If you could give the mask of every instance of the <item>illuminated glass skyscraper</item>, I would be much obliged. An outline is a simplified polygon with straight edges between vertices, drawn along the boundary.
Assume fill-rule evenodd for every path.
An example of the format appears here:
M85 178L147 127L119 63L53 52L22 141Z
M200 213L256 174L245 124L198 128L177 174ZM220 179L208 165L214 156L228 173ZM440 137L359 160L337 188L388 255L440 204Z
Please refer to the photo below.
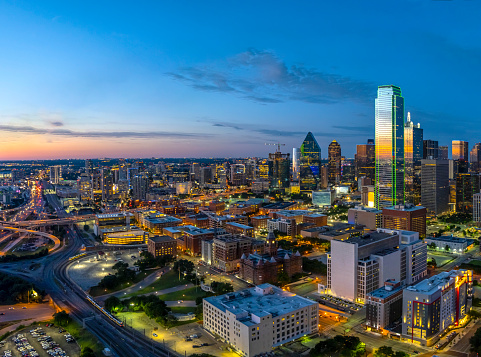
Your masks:
M377 96L375 100L375 200L376 208L380 208L404 203L404 99L401 94L401 88L391 85L385 86L379 86Z
M320 178L321 158L321 150L319 145L311 132L309 132L306 137L301 146L300 161L300 167L299 180L301 192L307 192L315 190L318 188Z
M423 130L420 126L420 124L414 124L411 120L410 114L408 111L407 118L404 128L404 141L405 187L405 201L416 205L420 203L421 199L421 161L423 158Z
M329 185L335 185L340 184L341 178L341 147L339 143L334 139L328 146L328 174L329 180L328 178Z

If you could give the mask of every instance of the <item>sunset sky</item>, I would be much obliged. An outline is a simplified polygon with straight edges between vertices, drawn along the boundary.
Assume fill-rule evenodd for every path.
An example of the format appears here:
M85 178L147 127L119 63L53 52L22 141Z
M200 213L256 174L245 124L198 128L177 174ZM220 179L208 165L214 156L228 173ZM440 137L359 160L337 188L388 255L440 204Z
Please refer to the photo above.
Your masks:
M300 145L308 131L314 132L325 158L329 142L335 139L341 144L343 156L353 157L356 145L374 137L374 100L378 85L393 84L400 86L413 122L420 122L426 139L439 140L440 145L450 145L452 139L469 141L470 147L480 140L479 85L481 81L481 27L479 23L480 1L293 1L40 1L0 1L0 129L2 144L0 160L107 157L186 157L265 156L273 149L263 143L279 141L286 144L285 151Z

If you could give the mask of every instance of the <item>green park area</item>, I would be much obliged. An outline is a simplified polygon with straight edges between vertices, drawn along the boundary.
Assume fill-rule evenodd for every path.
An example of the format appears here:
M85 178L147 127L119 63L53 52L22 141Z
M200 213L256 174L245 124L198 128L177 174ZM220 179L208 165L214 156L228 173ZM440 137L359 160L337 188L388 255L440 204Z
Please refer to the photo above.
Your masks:
M125 296L126 298L139 295L143 295L153 293L157 291L172 288L181 285L189 284L191 282L185 279L181 276L179 281L179 274L175 271L171 270L163 275L154 282L146 287L141 289L134 293L129 294Z
M428 261L434 259L436 262L437 267L441 267L448 263L449 262L455 259L454 257L449 255L435 252L428 251Z
M183 290L177 291L162 295L159 295L159 298L164 301L189 300L196 300L196 298L202 298L206 297L208 293L204 291L199 287L192 287Z

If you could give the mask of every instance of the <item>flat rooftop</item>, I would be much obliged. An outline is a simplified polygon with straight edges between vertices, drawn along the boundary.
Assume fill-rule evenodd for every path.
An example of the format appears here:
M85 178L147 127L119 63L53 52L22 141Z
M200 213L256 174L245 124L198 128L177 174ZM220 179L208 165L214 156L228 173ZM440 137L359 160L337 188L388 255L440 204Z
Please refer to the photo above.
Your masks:
M253 227L246 225L235 222L230 222L226 224L229 225L243 229L253 229Z
M258 316L266 316L271 315L274 317L287 314L298 309L313 305L317 305L317 302L308 299L283 290L270 284L261 284L259 286L224 295L205 298L204 300L213 305L217 308L224 312L229 311L238 316L237 320L248 326L258 324L251 320L251 315Z
M426 239L437 241L440 241L458 243L467 243L468 240L464 238L460 238L451 236L443 236L439 237L430 237Z
M411 212L425 209L425 207L423 206L405 205L396 205L394 206L382 208L386 210L404 211Z
M175 239L168 236L162 235L164 236L155 236L148 239L151 240L156 243L172 241L175 241Z
M346 243L357 244L359 245L357 246L362 246L370 244L393 236L394 234L373 231L362 236L351 237L343 241Z
M385 286L382 287L377 289L367 294L380 299L384 299L390 297L390 296L398 293L398 292L403 290L403 287L401 286L394 287L390 286L387 287ZM388 289L391 288L390 290Z
M406 290L416 292L427 294L431 294L448 284L452 278L453 279L460 274L461 270L453 270L448 272L443 272L434 276L424 280L415 285L407 287Z

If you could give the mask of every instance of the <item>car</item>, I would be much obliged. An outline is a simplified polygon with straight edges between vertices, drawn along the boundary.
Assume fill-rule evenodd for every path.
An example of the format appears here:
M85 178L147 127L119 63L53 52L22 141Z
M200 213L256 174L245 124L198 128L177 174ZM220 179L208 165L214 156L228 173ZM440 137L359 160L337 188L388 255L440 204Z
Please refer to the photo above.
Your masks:
M151 334L155 337L157 337L159 336L155 333Z
M190 335L190 338L195 339L195 338L199 338L199 335L197 334L194 334Z
M3 312L1 313L0 314L1 315L5 315L5 313Z
M195 348L199 348L202 346L198 345L194 345L191 347Z
M22 306L22 309L26 309L28 308L24 306L23 308Z
M208 346L210 345L207 343L203 343L202 342L201 347Z
M187 342L192 341L192 338L188 337L184 340Z

